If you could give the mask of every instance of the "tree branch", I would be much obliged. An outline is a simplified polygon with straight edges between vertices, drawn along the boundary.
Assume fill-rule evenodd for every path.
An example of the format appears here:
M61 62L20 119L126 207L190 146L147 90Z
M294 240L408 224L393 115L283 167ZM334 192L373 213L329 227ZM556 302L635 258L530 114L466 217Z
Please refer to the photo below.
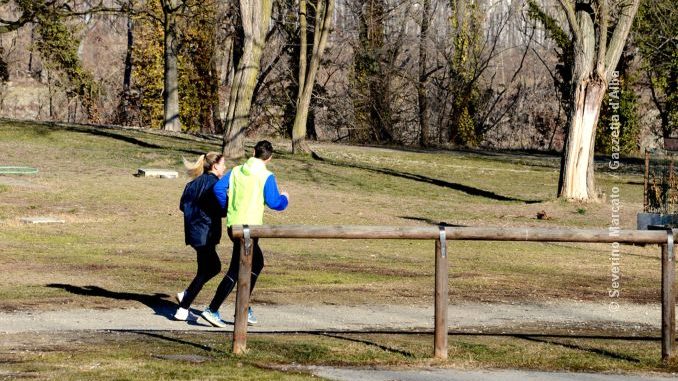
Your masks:
M606 78L605 73L605 58L607 50L607 36L609 17L609 12L607 0L599 0L598 4L599 30L599 39L596 70L598 75L602 78Z
M8 21L0 19L0 23L4 24L6 25L0 25L0 34L11 32L19 29L28 23L32 22L35 16L35 12L24 11L20 17L15 21Z
M576 15L574 5L568 0L558 0L562 8L566 15L570 29L572 33L575 40L579 40L581 36L581 32L578 24L576 19Z
M19 29L25 25L34 21L35 17L40 13L47 12L54 12L59 17L66 18L83 16L85 15L99 13L120 13L124 11L124 7L108 7L101 5L99 5L75 12L68 4L64 4L58 6L56 1L50 1L37 8L29 6L23 7L23 12L17 21L9 21L4 19L0 19L0 34L11 32ZM7 2L0 2L1 4Z
M605 58L605 81L609 80L611 74L614 70L623 50L625 43L633 22L633 20L638 9L640 0L627 0L625 4L628 4L621 9L619 20L612 35Z
M654 85L654 81L650 69L645 72L648 80L648 84L651 91L651 95L653 102L660 113L660 115L664 113L665 113L664 106L664 104L659 98L656 91L656 86Z
M550 65L547 64L537 51L533 48L532 47L532 51L536 54L535 55L543 65L553 80L555 82L557 79L555 75L553 73L550 68Z

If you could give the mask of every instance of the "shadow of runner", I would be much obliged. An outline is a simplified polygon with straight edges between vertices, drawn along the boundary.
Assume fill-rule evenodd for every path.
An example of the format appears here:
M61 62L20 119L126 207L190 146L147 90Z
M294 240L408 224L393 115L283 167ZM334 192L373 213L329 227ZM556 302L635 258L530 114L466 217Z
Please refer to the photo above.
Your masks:
M176 311L178 305L174 302L166 300L169 295L162 293L156 293L151 295L147 294L124 292L118 292L107 290L98 286L91 285L85 286L78 286L66 284L59 284L53 283L45 285L47 287L61 289L77 295L103 297L111 299L121 300L136 301L141 303L152 309L156 315L163 316L170 320L174 320L173 315ZM200 316L200 312L192 309L191 312Z

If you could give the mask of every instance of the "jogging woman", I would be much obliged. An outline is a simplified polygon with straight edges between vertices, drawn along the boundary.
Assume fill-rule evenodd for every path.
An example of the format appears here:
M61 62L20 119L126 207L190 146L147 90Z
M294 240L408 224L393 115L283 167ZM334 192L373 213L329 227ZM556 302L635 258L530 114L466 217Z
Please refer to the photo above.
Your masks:
M201 156L193 165L184 161L188 174L193 180L186 185L180 201L180 209L184 215L185 244L193 246L197 255L197 271L196 275L186 290L176 294L180 306L174 315L175 320L184 321L188 319L190 306L206 282L221 272L221 261L215 249L221 238L223 209L220 205L213 192L213 187L223 175L225 170L225 163L222 154L210 152Z

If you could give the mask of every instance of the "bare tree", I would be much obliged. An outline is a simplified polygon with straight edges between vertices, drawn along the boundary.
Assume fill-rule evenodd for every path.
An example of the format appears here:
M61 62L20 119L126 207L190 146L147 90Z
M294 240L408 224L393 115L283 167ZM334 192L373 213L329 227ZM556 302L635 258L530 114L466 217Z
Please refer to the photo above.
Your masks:
M131 92L132 62L132 58L134 42L134 20L133 16L134 8L134 0L128 0L127 9L126 32L127 30L127 42L124 62L123 85L118 106L116 118L116 123L126 125L131 122L129 106L130 106Z
M371 140L381 143L393 141L393 125L390 100L391 71L387 69L392 66L386 62L395 55L389 53L385 46L386 36L385 32L386 0L369 0L359 6L358 15L359 40L354 59L354 80L356 89L361 95L358 99L354 99L358 129L367 131Z
M181 131L178 84L178 71L177 67L178 47L177 13L183 4L178 0L161 0L164 19L163 21L164 33L164 75L163 98L164 105L163 124L163 129L170 131Z
M576 200L595 200L597 196L595 187L593 157L596 128L602 102L606 89L621 55L635 15L641 0L620 0L615 2L619 13L608 43L612 5L606 0L558 0L566 16L572 42L574 61L572 72L568 129L559 184L559 197Z
M317 71L320 65L320 61L325 49L330 32L335 0L317 0L315 4L311 3L311 7L315 5L313 41L311 47L310 63L308 54L307 21L307 0L299 0L299 23L300 43L298 84L299 88L296 103L296 112L292 132L292 153L306 153L310 151L305 140L307 128L306 127L313 88L315 83Z
M86 118L90 121L97 121L99 114L95 99L98 95L97 86L91 73L83 69L81 60L79 56L79 42L66 21L82 16L100 13L119 12L120 8L108 7L103 0L92 1L79 4L64 0L45 1L33 0L27 0L17 1L7 0L1 2L3 6L8 5L12 10L9 15L0 17L0 34L17 31L27 25L33 25L31 37L44 62L48 62L52 70L58 73L70 103L72 101L78 100L85 112ZM75 117L78 104L73 102L73 108L68 115ZM32 66L32 57L28 66Z
M243 49L234 78L229 99L229 107L223 144L223 154L230 158L236 158L244 156L244 135L248 127L252 98L260 69L260 62L271 17L272 9L272 0L239 0L240 16L244 37Z
M418 110L420 129L420 133L419 144L423 147L429 146L430 124L430 120L428 106L428 97L426 89L427 86L429 73L427 71L428 43L429 20L431 16L431 0L423 0L421 18L419 49L419 73L417 87Z
M633 34L634 44L638 47L643 59L643 67L653 103L659 113L661 132L662 137L671 137L678 124L678 53L678 37L678 12L673 1L667 0L654 0L641 2Z

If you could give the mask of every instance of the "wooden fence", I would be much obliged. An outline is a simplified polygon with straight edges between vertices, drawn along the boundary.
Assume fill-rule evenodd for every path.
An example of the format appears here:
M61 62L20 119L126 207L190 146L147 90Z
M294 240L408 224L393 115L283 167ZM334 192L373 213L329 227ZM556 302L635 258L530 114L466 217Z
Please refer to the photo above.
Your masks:
M662 343L662 360L667 361L674 355L675 337L675 268L674 237L678 230L615 230L520 228L473 227L447 227L439 226L417 227L369 226L315 226L295 225L279 226L259 225L255 226L239 225L231 227L233 238L242 239L236 305L235 324L233 338L233 353L240 354L246 352L247 318L247 310L249 301L250 278L252 259L252 238L338 239L392 239L435 240L435 298L434 357L439 358L447 358L447 343L448 329L447 318L448 296L448 258L446 241L451 240L514 241L555 242L621 243L634 244L657 244L661 246Z

